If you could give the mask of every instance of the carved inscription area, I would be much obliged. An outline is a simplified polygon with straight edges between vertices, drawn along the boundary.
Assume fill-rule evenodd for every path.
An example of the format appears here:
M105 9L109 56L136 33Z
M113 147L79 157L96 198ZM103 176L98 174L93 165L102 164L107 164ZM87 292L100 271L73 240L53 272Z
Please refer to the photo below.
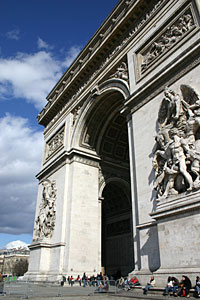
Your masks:
M156 175L154 183L154 187L157 191L157 198L165 198L185 192L190 192L200 188L200 98L193 88L185 84L180 86L181 93L177 93L166 86L158 115L158 132L156 138L156 149L153 161L153 167Z
M160 36L156 38L152 44L148 46L145 50L140 52L139 55L141 58L141 69L140 71L142 75L158 58L159 58L173 47L181 40L192 31L192 30L195 26L194 18L192 14L191 8L189 7L183 14L168 27L166 29Z
M35 222L34 233L34 237L33 241L42 240L40 239L46 238L50 238L52 237L55 225L56 213L56 181L44 180L42 184L43 186L42 196L42 200L39 209L39 213L37 217Z
M46 155L45 159L47 159L52 155L60 148L64 145L64 126L62 129L49 140L46 145Z

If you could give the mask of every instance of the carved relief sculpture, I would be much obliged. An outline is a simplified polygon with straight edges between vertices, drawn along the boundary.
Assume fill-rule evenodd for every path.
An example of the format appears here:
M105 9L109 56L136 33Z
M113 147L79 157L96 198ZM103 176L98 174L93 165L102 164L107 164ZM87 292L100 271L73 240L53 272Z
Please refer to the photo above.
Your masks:
M158 115L158 132L156 138L156 149L153 161L153 165L156 175L154 183L154 187L157 191L157 198L161 197L165 198L170 196L179 194L183 192L195 190L200 188L200 98L193 88L187 85L180 85L181 95L166 87L164 93L164 97L161 104Z
M33 241L36 241L45 238L50 238L52 237L55 225L56 213L56 185L55 181L52 181L45 179L42 184L43 185L42 200L40 206L39 214L37 218L36 218L34 230L34 237Z
M168 27L167 28L164 33L163 33L157 38L154 41L143 53L141 51L142 61L143 61L141 65L141 74L143 74L157 58L159 58L173 47L189 33L191 32L191 30L195 28L195 24L191 9L189 7L183 14Z
M46 159L47 159L53 154L62 146L64 145L64 126L60 131L49 140L46 145Z
M109 77L111 78L115 78L122 79L126 81L128 81L128 68L126 63L124 62L123 61L119 67L118 67L116 72Z

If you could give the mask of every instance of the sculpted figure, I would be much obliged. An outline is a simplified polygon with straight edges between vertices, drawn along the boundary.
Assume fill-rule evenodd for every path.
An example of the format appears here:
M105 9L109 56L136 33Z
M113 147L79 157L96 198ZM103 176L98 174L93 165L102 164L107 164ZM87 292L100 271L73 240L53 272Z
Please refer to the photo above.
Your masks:
M193 186L193 181L191 176L187 170L186 161L186 157L184 151L184 150L189 153L190 153L190 150L184 138L180 136L180 134L176 128L172 128L169 133L171 138L172 138L172 141L169 147L171 151L172 161L172 168L176 167L177 166L180 172L184 177L189 185L190 186L186 189L189 191L191 191Z
M164 91L164 97L161 103L158 115L158 124L159 128L158 133L155 139L157 147L153 160L153 167L156 175L154 183L154 187L157 191L157 198L162 197L164 198L184 192L188 191L189 192L198 188L200 188L200 100L198 95L193 88L187 85L180 85L181 95L166 87Z
M53 232L55 225L56 204L55 202L56 200L56 194L55 181L45 180L42 184L43 186L42 197L42 201L40 205L40 208L38 217L36 218L34 232L34 239L32 240L36 240L41 239L45 237L48 238L52 237Z

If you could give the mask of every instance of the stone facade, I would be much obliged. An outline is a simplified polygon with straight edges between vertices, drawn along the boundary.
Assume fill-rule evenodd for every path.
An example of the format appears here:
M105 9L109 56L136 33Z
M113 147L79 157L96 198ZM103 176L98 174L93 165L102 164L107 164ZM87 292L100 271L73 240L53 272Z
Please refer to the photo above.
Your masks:
M45 144L43 164L40 172L37 176L39 184L34 233L27 278L34 280L59 278L62 274L77 275L86 272L90 275L99 272L103 266L106 272L112 275L134 273L144 284L152 271L157 278L157 284L164 284L169 273L179 276L184 272L193 279L198 272L199 261L198 248L200 239L199 232L199 197L200 153L199 149L200 131L199 111L200 107L200 86L199 82L200 62L200 9L198 0L151 0L130 1L121 0L111 14L88 43L47 97L48 103L38 116L38 122L45 127L44 132Z

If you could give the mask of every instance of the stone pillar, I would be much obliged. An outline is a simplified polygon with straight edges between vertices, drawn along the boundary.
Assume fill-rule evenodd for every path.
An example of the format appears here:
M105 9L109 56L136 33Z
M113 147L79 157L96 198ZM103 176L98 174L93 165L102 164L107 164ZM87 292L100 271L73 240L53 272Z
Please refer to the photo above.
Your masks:
M81 275L85 272L90 275L100 271L101 262L99 254L101 250L99 241L101 237L100 224L98 192L98 161L93 159L91 156L83 156L76 153L71 159L69 169L67 198L69 202L69 206L70 218L64 226L66 226L66 252L65 254L63 271L68 274Z
M128 134L129 146L129 150L130 168L131 186L132 206L132 211L133 225L132 232L133 230L134 251L134 259L135 269L133 270L137 271L140 270L141 266L140 245L139 231L138 230L136 226L139 224L138 206L137 185L136 171L135 164L134 142L133 129L132 116L128 114L127 119Z

